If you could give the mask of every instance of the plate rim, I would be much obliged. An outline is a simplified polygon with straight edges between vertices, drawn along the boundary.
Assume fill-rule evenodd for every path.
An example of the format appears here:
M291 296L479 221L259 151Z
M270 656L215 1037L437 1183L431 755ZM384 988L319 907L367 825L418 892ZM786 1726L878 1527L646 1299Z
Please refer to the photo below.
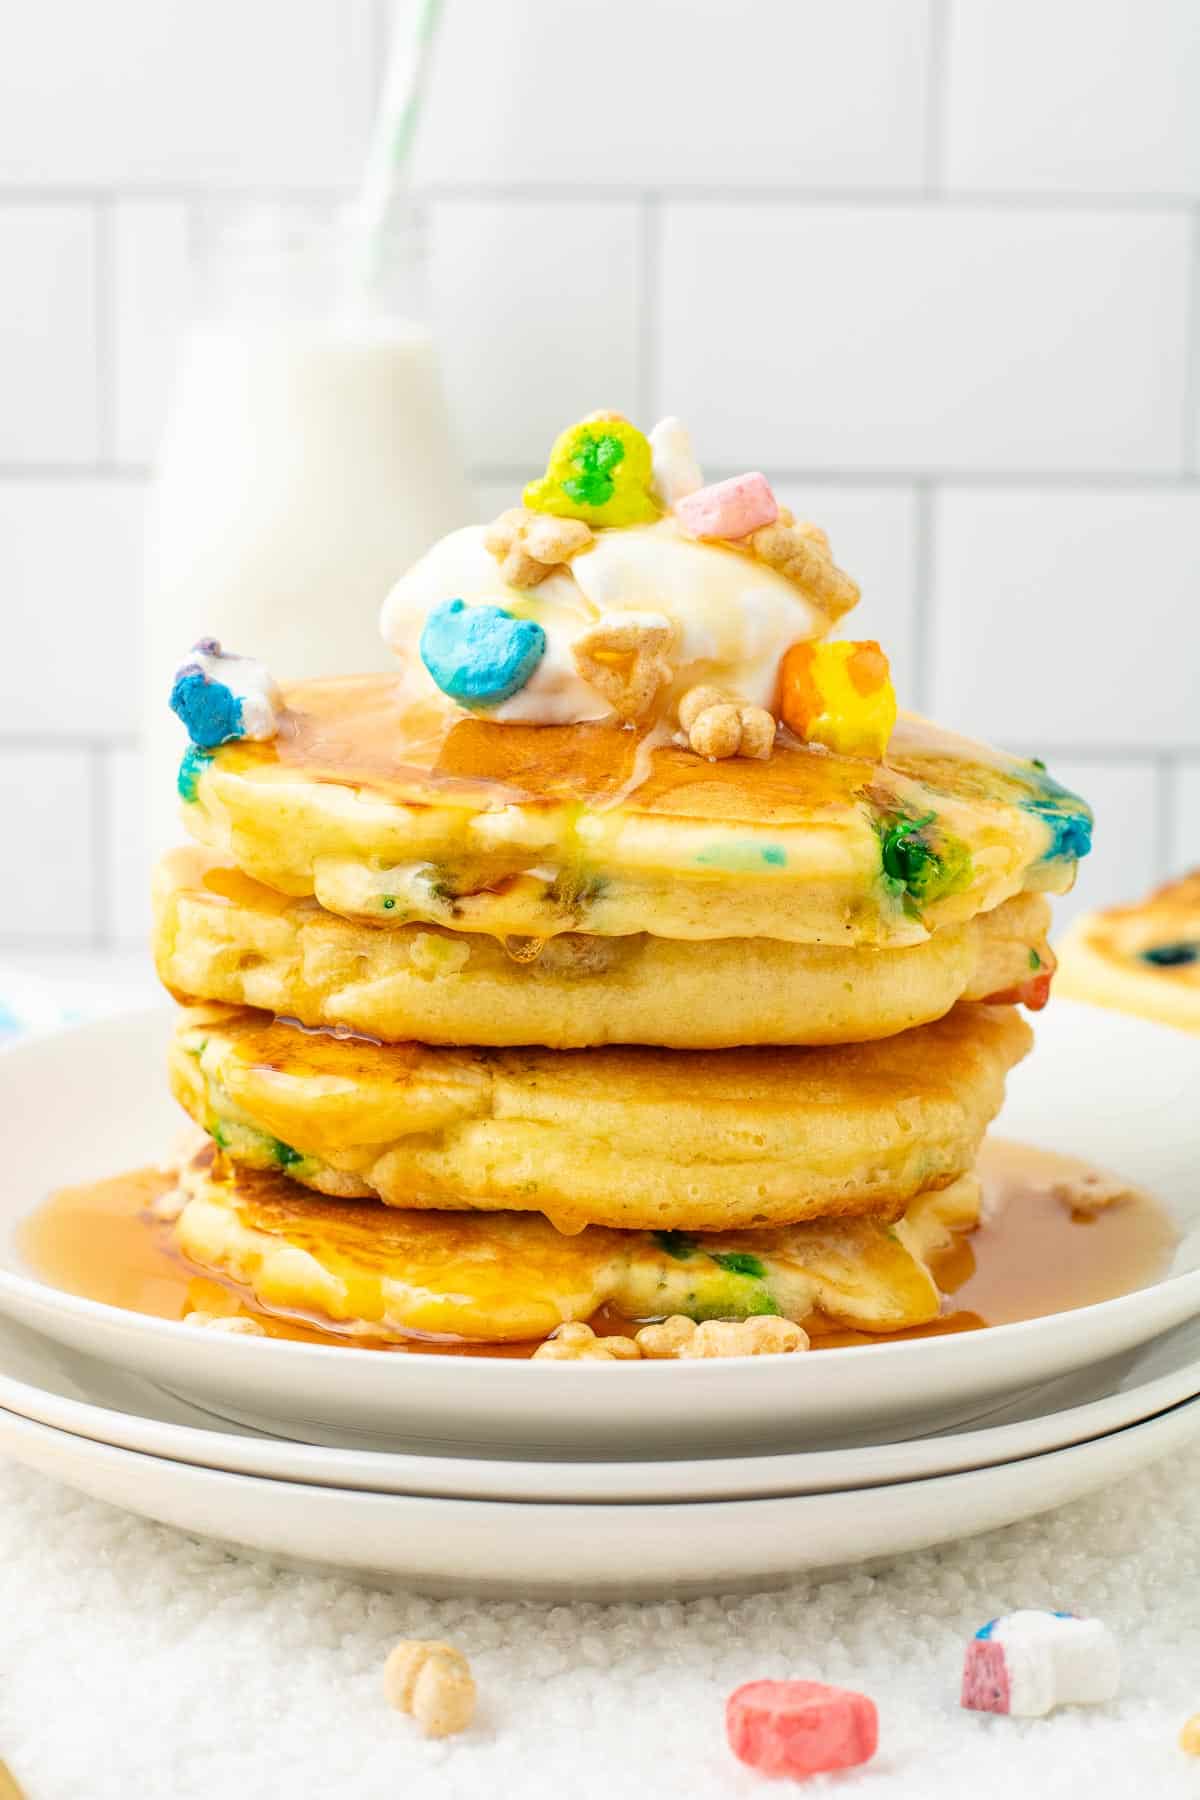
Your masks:
M580 1486L597 1477L616 1482L632 1468L707 1485L703 1476L720 1483L728 1467L750 1465L773 1480L804 1479L804 1465L847 1461L847 1491L893 1485L1023 1461L1112 1435L1200 1397L1200 1357L1125 1391L1132 1415L1094 1431L1095 1416L1118 1397L1116 1391L1024 1419L949 1434L937 1431L879 1445L818 1446L805 1450L768 1450L736 1456L567 1460L487 1457L308 1443L256 1431L240 1436L221 1429L216 1413L214 1427L166 1420L62 1394L5 1372L0 1345L0 1411L116 1449L228 1473L323 1487L365 1489L368 1484L337 1466L347 1458L366 1476L372 1463L397 1483L421 1469L445 1478L446 1486L422 1488L413 1496L521 1501L516 1495L457 1492L451 1484L463 1467L482 1468L498 1482L523 1478L530 1485L553 1472ZM854 1461L903 1462L904 1454L947 1443L960 1453L949 1467L886 1471L875 1478L858 1479ZM1012 1450L1017 1436L1041 1425L1067 1432L1061 1440ZM125 1435L131 1427L165 1435L163 1445L129 1443ZM825 1493L841 1491L832 1475L815 1485L772 1492ZM294 1467L230 1467L225 1458L244 1463L259 1454ZM612 1504L651 1504L650 1496L607 1496ZM600 1504L560 1494L546 1497L545 1504ZM708 1499L770 1497L762 1493L707 1494ZM69 1353L87 1364L101 1360L82 1350ZM406 1494L401 1485L378 1490ZM155 1390L149 1376L133 1377ZM320 1479L324 1464L330 1464L327 1479Z

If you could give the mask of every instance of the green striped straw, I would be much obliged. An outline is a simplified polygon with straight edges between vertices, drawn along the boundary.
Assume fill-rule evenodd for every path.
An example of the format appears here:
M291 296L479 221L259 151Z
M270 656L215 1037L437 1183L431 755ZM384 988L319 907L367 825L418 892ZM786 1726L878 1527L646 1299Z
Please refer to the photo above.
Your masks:
M364 308L383 260L389 214L396 191L402 184L411 153L428 84L428 75L442 10L442 0L416 0L415 6L396 0L392 9L391 51L373 127L359 192L352 214L351 253L348 262L350 309ZM412 10L411 29L400 30L400 14Z

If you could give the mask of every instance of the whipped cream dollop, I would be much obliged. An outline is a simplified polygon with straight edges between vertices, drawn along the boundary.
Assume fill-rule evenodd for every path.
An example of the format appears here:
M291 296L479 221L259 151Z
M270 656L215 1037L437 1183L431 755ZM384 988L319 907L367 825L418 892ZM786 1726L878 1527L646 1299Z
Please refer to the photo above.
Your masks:
M794 642L819 638L831 622L788 578L733 546L690 539L668 514L654 523L598 531L592 543L531 588L507 584L495 556L485 547L485 526L465 527L437 543L391 590L382 608L381 631L415 689L433 692L438 687L421 658L421 642L430 614L449 599L461 599L467 607L489 605L539 625L545 633L545 653L522 688L486 711L493 720L556 725L618 718L609 698L580 674L574 646L602 620L655 619L669 627L670 681L663 684L663 703L698 682L726 688L751 704L771 706L783 654Z
M554 725L602 721L671 733L703 757L770 756L780 721L814 741L855 754L880 756L896 712L886 660L876 644L817 645L859 597L858 587L834 562L826 533L781 508L765 475L755 470L706 486L685 428L675 417L662 420L647 437L620 414L600 411L565 429L552 445L545 474L526 486L522 502L485 527L464 528L439 542L395 586L382 606L381 629L415 693L435 691L464 711L502 722Z

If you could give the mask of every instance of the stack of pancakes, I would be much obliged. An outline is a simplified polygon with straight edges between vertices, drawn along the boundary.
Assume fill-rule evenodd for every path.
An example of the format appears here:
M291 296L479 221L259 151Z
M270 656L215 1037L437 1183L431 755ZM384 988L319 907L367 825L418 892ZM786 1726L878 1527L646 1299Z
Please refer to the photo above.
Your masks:
M180 784L194 847L169 854L157 873L155 947L160 977L184 1006L169 1057L173 1092L214 1144L185 1167L178 1244L193 1262L252 1293L259 1307L376 1340L450 1336L480 1343L538 1341L566 1320L743 1319L764 1314L879 1333L919 1325L939 1314L936 1253L977 1218L976 1150L1031 1035L1016 1002L1042 1003L1051 967L1046 892L1068 888L1087 837L1087 809L1034 765L902 718L883 764L781 743L769 759L711 762L661 737L599 725L529 726L453 716L403 697L394 679L356 676L290 687L276 738L189 752Z

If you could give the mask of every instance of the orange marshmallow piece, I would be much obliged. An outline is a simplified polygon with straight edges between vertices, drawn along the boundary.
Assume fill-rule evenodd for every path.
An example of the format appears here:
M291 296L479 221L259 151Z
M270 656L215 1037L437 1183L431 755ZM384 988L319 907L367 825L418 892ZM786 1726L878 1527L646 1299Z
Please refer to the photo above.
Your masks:
M792 645L782 659L780 712L785 723L802 741L820 744L840 754L880 760L886 750L898 714L888 659L876 641L863 641L803 642Z

